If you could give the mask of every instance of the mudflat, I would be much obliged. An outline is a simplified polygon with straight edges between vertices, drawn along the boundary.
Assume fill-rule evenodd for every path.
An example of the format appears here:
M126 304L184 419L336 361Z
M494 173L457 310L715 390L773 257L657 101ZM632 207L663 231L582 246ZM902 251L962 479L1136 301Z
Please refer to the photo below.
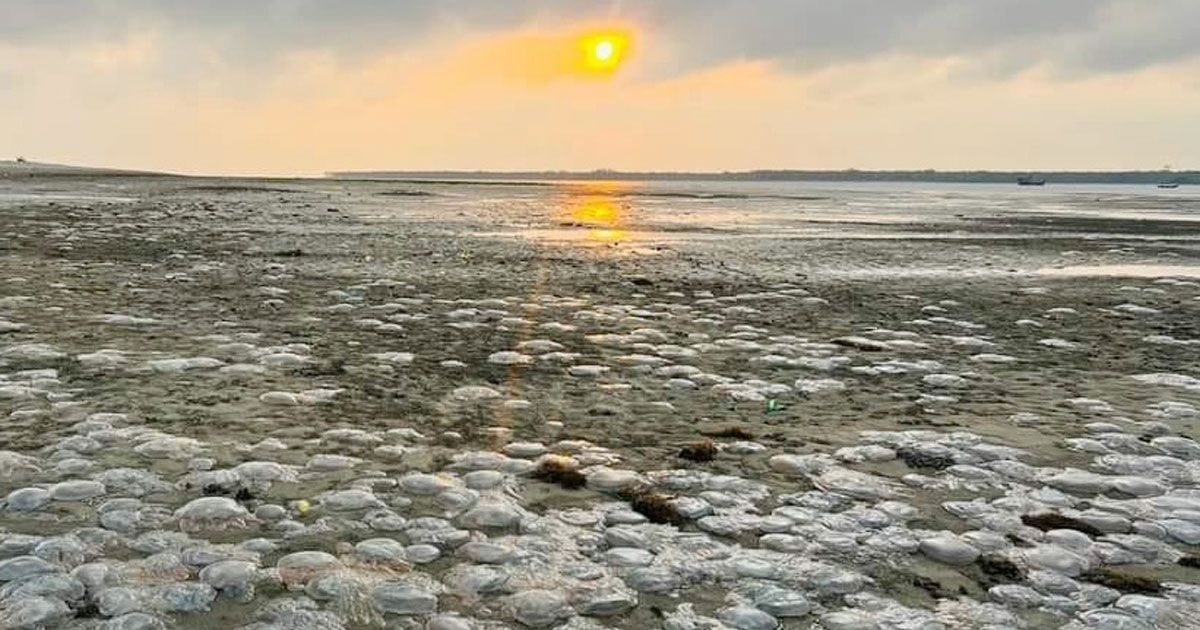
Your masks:
M71 628L235 627L268 628L828 628L1189 627L1200 599L1200 196L1119 186L1023 190L999 186L627 183L554 184L224 179L66 173L0 178L0 528L0 620L43 620Z

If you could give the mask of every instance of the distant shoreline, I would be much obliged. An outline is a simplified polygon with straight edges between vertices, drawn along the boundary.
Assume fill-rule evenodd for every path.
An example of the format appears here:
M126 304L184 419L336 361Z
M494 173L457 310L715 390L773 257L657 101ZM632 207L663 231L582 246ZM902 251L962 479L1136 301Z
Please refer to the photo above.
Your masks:
M1011 171L865 170L845 169L841 170L762 170L731 172L675 172L602 170L586 171L332 171L325 174L324 179L379 181L395 183L466 183L502 185L511 184L550 185L555 182L621 181L696 182L809 182L842 183L867 182L898 183L949 183L1016 184L1021 177L1045 180L1046 184L1111 184L1152 185L1174 183L1183 186L1200 186L1200 171ZM218 179L289 180L322 179L322 176L250 175L190 175L175 173L0 160L0 178L52 176L167 177L194 179Z
M1018 178L1032 176L1046 180L1046 184L1155 184L1170 182L1185 185L1200 185L1200 171L966 171L898 170L879 171L863 170L762 170L738 172L644 172L603 170L582 172L576 171L337 171L326 174L331 178L419 182L452 181L603 181L608 180L641 181L802 182L903 182L926 183L991 183L1016 184Z

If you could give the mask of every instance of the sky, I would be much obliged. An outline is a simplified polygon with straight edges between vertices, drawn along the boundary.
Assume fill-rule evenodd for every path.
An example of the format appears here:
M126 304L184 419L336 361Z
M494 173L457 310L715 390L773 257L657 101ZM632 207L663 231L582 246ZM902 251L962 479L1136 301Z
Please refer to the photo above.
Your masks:
M0 0L0 156L51 162L204 174L317 175L330 170L738 170L786 168L1082 170L1200 168L1200 0L585 0ZM619 57L600 69L586 63L587 47L598 35L620 43Z

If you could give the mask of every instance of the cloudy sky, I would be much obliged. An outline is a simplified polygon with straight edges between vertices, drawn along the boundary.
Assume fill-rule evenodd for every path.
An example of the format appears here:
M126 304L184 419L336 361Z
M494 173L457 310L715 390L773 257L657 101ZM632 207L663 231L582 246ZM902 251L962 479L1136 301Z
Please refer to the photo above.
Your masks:
M734 170L761 168L1117 169L1200 168L1200 0L623 0L0 0L0 155L59 162L199 173L314 174L336 169L545 169ZM622 34L629 43L615 72L589 73L574 63L580 39L597 32Z

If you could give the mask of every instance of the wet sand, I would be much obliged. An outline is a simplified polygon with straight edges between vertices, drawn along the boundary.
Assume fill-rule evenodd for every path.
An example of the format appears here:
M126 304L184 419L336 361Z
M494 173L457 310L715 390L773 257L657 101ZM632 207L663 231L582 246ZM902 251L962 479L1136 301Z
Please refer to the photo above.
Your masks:
M38 557L47 567L0 580L8 584L46 574L74 576L85 592L43 594L40 618L29 595L0 596L0 608L69 628L159 620L183 627L260 624L299 627L721 627L828 627L1106 627L1164 627L1198 608L1200 569L1177 564L1199 543L1200 407L1200 199L1174 194L1017 193L983 188L696 192L619 185L497 186L423 183L53 176L0 180L0 497L0 559ZM633 485L693 509L671 524L647 523L629 504ZM1022 526L1019 516L1050 511L1101 524L1102 533ZM1097 569L1142 570L1155 589L1096 591ZM538 467L557 455L587 478L586 488L568 489L535 478ZM712 462L679 458L680 448L709 438L718 449ZM981 556L1003 556L1020 571L1002 580L981 569ZM165 563L170 577L137 580L150 562ZM222 567L234 578L203 573L216 562L246 562ZM97 564L116 577L91 583ZM1072 468L1102 477L1077 483ZM1070 581L1052 588L1038 571ZM330 558L288 555L318 549Z

